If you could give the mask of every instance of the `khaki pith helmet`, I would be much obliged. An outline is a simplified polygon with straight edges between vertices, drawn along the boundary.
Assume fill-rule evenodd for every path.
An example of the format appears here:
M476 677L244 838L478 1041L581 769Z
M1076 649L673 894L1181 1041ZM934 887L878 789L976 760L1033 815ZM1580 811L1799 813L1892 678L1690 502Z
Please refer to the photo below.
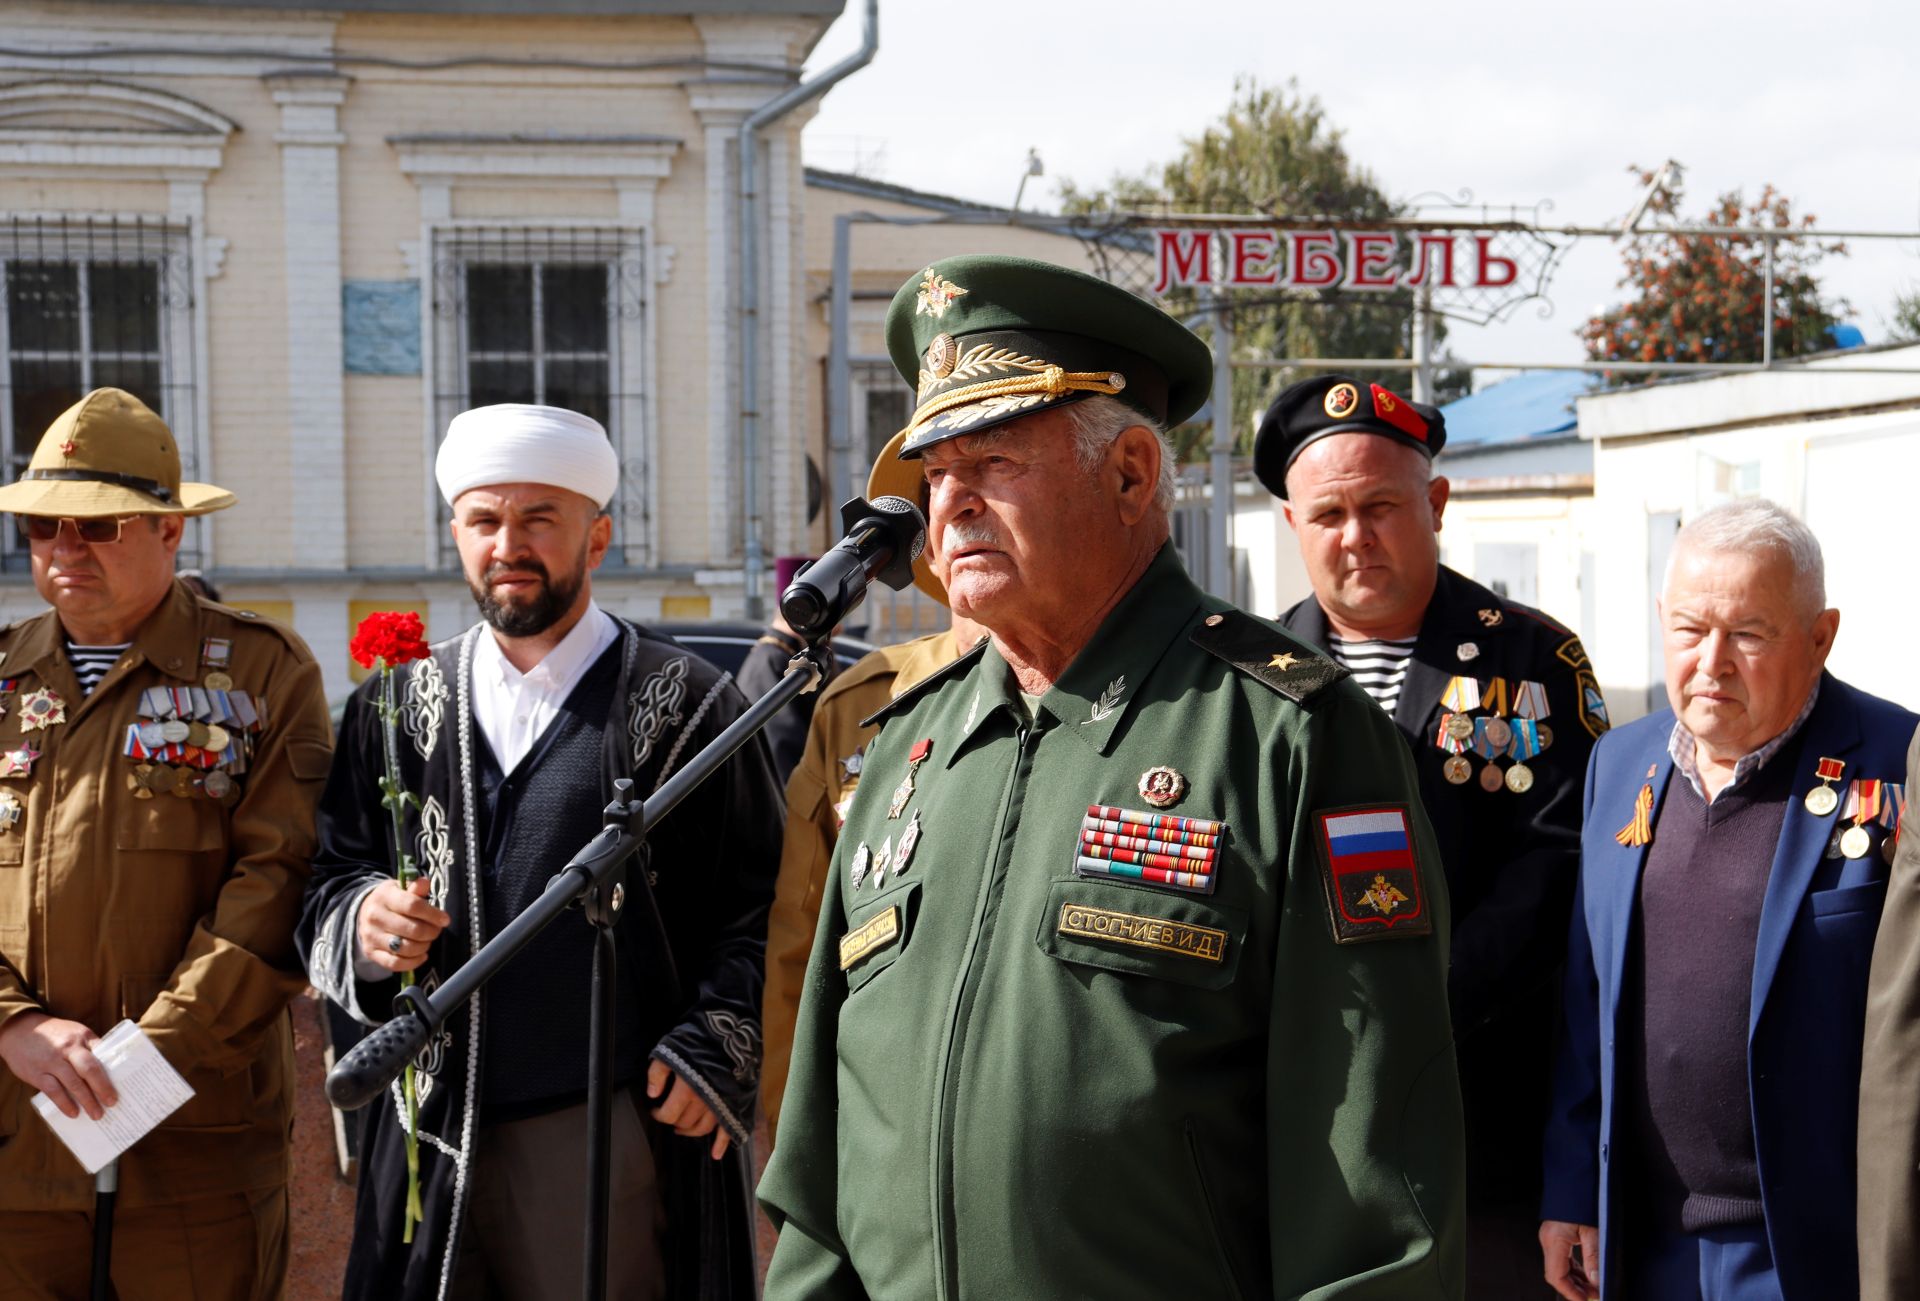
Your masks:
M181 481L178 447L168 426L138 398L119 388L97 388L65 411L48 427L20 481L0 487L0 510L21 514L80 518L142 514L199 515L226 508L237 501L233 493L211 485Z

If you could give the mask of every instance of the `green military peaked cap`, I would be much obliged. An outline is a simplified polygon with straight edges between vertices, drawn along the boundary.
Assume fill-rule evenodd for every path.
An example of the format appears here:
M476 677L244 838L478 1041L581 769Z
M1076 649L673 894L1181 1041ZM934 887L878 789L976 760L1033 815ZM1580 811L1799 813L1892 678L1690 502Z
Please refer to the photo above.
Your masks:
M1208 394L1212 371L1211 353L1197 337L1157 307L1122 288L1091 275L1033 259L996 255L961 255L936 262L898 291L887 314L886 339L893 364L916 392L915 410L896 455L914 459L930 445L1097 394L1111 395L1165 426L1177 425L1198 410Z

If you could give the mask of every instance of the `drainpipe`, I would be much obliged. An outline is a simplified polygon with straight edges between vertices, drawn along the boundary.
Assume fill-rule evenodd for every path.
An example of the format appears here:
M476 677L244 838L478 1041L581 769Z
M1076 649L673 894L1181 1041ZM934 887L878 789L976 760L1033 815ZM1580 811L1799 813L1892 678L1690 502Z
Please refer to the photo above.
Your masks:
M760 308L758 273L759 234L756 215L757 139L760 129L819 96L847 76L870 63L878 48L878 0L867 0L862 44L856 51L815 78L797 84L760 106L741 123L738 136L739 192L737 213L739 244L737 329L740 358L742 481L745 616L754 621L765 618L762 589L766 566L760 486L758 317Z

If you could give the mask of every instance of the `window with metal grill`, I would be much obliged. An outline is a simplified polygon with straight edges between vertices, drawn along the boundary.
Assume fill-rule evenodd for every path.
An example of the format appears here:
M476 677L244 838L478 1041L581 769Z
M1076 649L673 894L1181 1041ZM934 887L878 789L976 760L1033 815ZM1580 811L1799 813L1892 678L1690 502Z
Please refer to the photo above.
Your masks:
M644 564L646 503L640 452L645 411L641 369L645 322L643 261L639 231L592 227L457 227L436 231L433 272L435 425L441 437L454 414L471 407L514 402L557 406L588 415L602 424L623 460L621 493L609 507L615 523L615 561ZM441 559L452 563L456 555L442 526Z
M0 218L0 434L7 482L24 472L43 433L59 414L91 390L112 385L130 391L169 422L183 458L183 477L192 478L196 437L193 421L192 311L187 230L166 222L77 215ZM0 567L24 568L25 548L11 529L0 532ZM200 551L196 528L183 539L183 563L197 563Z

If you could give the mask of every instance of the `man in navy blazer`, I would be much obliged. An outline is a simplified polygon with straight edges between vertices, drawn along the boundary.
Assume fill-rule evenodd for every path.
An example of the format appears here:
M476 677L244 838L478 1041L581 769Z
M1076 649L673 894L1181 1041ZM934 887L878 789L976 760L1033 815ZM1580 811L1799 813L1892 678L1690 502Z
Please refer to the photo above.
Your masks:
M1659 607L1670 708L1602 737L1587 772L1581 873L1569 948L1562 1030L1547 1138L1541 1238L1548 1280L1569 1301L1595 1297L1665 1301L1841 1301L1858 1295L1855 1219L1855 1130L1868 970L1886 888L1891 820L1880 781L1899 782L1916 715L1850 687L1823 671L1840 618L1826 603L1819 545L1802 523L1770 502L1742 501L1708 510L1680 532Z

